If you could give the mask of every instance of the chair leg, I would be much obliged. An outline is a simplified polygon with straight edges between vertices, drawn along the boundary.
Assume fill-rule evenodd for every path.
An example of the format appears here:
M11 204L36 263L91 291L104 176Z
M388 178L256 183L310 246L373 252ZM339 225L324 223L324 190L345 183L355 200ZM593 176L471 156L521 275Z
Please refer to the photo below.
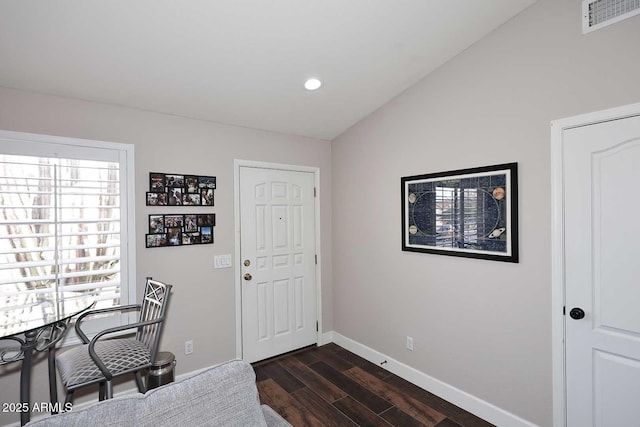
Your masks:
M140 371L136 371L135 374L135 378L136 382L139 392L143 394L146 393L146 389L145 385L143 381L142 375Z
M105 400L105 384L104 382L100 382L99 385L99 401L101 401Z
M113 396L112 380L107 380L105 384L105 399L111 399Z
M67 392L65 400L65 404L64 406L66 412L66 408L73 404L73 398L74 391L75 390L67 391Z
M56 376L55 353L55 346L50 346L48 350L48 365L50 398L51 406L51 414L58 414L58 404L57 383Z

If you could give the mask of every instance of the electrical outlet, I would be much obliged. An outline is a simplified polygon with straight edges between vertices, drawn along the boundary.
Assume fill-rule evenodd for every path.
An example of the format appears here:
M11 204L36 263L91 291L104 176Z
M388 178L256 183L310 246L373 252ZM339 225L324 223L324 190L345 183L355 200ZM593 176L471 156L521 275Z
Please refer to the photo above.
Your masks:
M406 348L411 351L415 350L414 349L414 344L413 337L407 336L406 339Z
M189 341L185 341L184 348L185 355L188 355L193 353L193 340L187 340Z

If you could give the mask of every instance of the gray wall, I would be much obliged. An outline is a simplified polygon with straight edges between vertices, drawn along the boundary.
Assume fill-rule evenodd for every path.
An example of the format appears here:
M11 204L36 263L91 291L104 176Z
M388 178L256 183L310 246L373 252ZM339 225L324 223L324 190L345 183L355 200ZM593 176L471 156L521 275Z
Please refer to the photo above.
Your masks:
M333 188L334 322L335 331L534 423L549 426L552 422L550 231L550 121L561 118L640 101L640 47L640 16L584 36L580 30L580 0L541 0L346 132L332 143ZM504 163L519 162L520 264L512 264L401 251L400 176ZM414 336L415 351L405 350L405 336Z
M326 141L241 128L124 108L0 88L0 129L135 144L136 168L137 275L139 295L147 275L173 284L174 288L161 348L177 355L177 375L235 358L235 305L233 269L214 269L214 255L234 253L234 242L233 159L253 160L319 167L321 177L322 277L323 325L325 330L332 330L331 258L331 186L330 143ZM217 177L215 208L217 225L214 229L215 244L189 247L145 249L144 235L150 213L164 213L158 208L144 206L150 171L212 175ZM18 402L18 373L6 373L6 369L15 370L21 364L13 364L0 369L0 402ZM35 367L33 386L33 402L48 402L46 383L46 363L40 362ZM0 412L0 424L18 421L18 416ZM184 340L194 340L194 354L184 356ZM116 392L135 386L130 383L116 387ZM178 208L166 207L165 212L183 212Z

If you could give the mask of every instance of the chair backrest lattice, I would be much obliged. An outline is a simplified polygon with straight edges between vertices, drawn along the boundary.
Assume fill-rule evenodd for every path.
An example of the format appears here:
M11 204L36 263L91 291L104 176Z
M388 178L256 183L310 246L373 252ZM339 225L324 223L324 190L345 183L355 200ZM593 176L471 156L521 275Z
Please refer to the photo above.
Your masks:
M152 358L151 362L154 363L156 355L167 306L170 295L171 285L156 281L149 277L146 282L143 301L141 306L139 322L156 321L160 320L160 322L138 327L136 336L136 340L144 343L150 351Z

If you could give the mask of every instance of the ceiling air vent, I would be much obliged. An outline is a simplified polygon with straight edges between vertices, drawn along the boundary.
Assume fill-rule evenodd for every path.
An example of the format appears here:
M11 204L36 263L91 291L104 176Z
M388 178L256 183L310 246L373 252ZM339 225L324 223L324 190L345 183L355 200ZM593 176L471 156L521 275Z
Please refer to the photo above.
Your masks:
M582 4L583 26L583 34L596 30L615 23L638 14L640 14L640 0L583 0Z

